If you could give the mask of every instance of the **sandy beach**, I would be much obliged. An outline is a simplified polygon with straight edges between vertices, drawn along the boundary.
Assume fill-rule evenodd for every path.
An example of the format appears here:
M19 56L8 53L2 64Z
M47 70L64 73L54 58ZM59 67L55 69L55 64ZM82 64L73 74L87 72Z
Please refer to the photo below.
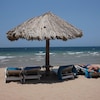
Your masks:
M5 69L4 68L0 68L0 100L33 100L31 99L36 100L99 100L100 98L100 78L94 79L95 78L88 79L83 76L79 75L78 78L77 78L73 80L68 80L61 82L55 80L55 82L53 79L48 81L42 81L40 80L36 81L34 80L25 84L21 84L20 82L13 82L5 83L5 72L4 74Z

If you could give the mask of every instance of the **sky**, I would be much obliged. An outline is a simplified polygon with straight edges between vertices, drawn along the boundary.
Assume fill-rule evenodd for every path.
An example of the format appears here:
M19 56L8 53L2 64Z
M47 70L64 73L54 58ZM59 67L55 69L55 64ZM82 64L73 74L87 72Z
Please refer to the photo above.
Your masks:
M0 0L0 48L5 47L44 47L45 45L45 41L38 41L34 40L32 41L28 41L23 39L19 39L21 40L11 42L11 41L7 39L7 37L6 33L11 29L22 23L28 19L35 17L50 11L64 20L68 22L79 29L82 30L83 34L84 35L80 38L78 38L66 41L58 40L52 40L50 41L50 45L51 47L58 46L63 46L67 47L72 46L100 46L100 0Z

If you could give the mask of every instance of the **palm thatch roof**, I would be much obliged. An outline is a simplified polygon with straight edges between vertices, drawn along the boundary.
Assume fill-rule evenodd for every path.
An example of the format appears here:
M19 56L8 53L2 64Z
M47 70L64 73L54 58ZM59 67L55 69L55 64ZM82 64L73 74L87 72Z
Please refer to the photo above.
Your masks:
M29 40L37 40L52 39L60 39L65 40L72 39L77 37L81 37L82 35L82 31L73 26L67 22L63 20L57 16L50 12L48 12L40 16L33 18L30 19L18 26L7 32L7 36L9 40L13 41L14 40L18 40L19 38L23 38Z

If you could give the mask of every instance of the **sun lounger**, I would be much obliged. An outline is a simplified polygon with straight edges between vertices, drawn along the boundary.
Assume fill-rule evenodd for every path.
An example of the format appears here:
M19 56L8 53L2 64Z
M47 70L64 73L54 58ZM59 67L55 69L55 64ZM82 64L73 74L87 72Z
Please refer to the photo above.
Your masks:
M7 67L5 70L5 82L7 83L9 81L18 81L19 80L22 84L22 78L23 80L22 73L22 69L21 68Z
M53 69L53 70L57 75L59 80L72 79L70 78L74 79L76 76L77 78L77 72L75 67L73 66L75 65L68 65L64 66L60 66L58 69Z
M84 75L86 70L86 68L84 68L79 65L75 65L76 71L77 69L77 74L80 75Z
M25 83L26 80L33 79L39 79L39 81L41 76L40 71L41 67L39 66L33 66L31 67L27 67L23 68L23 82Z

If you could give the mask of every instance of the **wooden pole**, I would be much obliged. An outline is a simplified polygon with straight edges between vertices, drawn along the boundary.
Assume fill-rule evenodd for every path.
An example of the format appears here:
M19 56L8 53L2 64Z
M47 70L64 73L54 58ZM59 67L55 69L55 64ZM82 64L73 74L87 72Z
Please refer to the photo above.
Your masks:
M50 43L48 42L50 42L48 38L46 41L46 55L45 60L46 70L47 72L50 71L49 66L50 68L49 61L49 49Z

